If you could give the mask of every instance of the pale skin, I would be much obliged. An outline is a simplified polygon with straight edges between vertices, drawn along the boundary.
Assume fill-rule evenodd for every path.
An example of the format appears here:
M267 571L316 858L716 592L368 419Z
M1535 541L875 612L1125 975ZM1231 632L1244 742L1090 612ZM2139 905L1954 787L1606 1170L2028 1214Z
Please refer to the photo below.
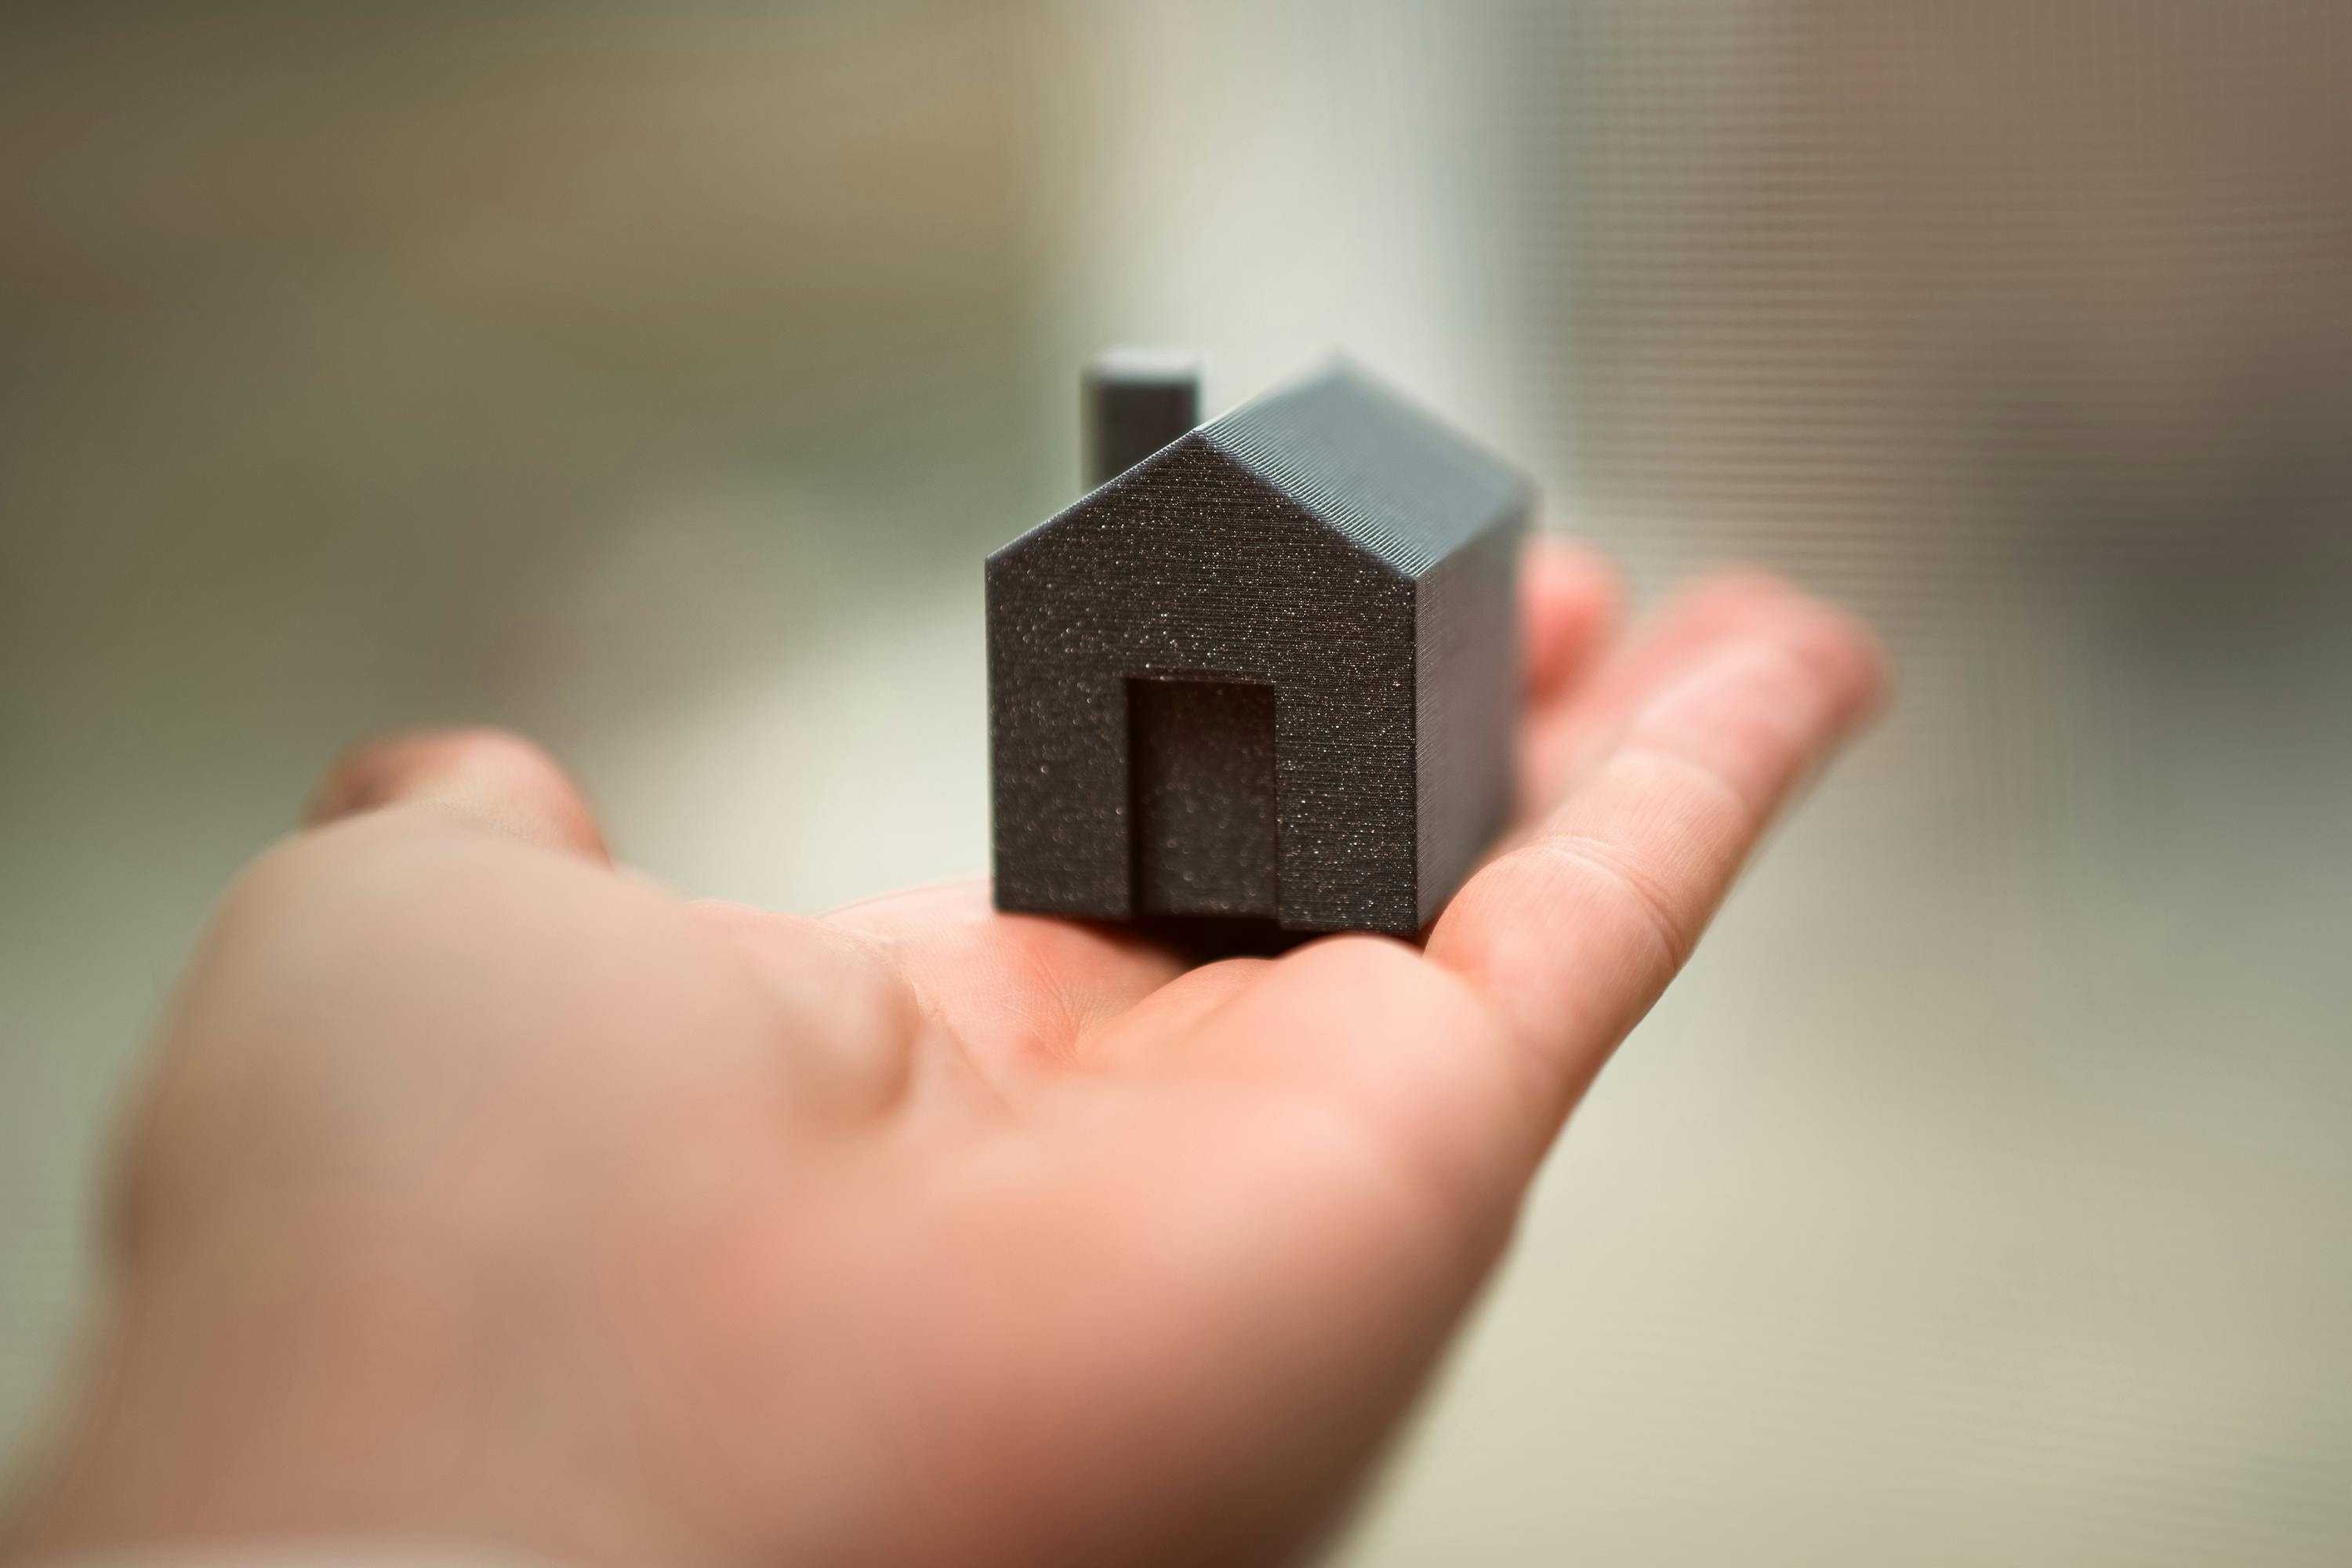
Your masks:
M245 872L190 963L122 1142L105 1304L83 1378L13 1542L26 1554L142 1543L383 1535L497 1543L566 1560L699 1563L1274 1562L1322 1540L1406 1412L1507 1244L1526 1185L1587 1085L1684 961L1761 832L1879 700L1879 657L1854 622L1770 578L1700 584L1622 645L1607 569L1571 546L1542 544L1528 556L1523 824L1418 943L1358 935L1199 968L1104 929L992 912L982 885L891 895L815 920L685 900L611 867L589 808L554 763L513 737L476 731L395 738L347 755L320 789L309 826Z

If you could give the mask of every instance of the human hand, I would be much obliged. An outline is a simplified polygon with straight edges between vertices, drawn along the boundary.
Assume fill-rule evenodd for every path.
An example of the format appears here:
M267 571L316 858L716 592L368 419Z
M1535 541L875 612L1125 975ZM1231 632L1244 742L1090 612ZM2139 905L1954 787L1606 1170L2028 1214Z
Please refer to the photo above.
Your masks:
M383 1535L489 1541L562 1557L676 1562L1098 1563L1276 1561L1314 1542L1394 1428L1503 1247L1528 1178L1591 1077L1681 964L1748 852L1794 787L1874 706L1877 658L1853 624L1769 579L1725 579L1690 592L1641 639L1610 651L1613 589L1591 558L1554 544L1529 555L1524 826L1454 901L1421 946L1361 935L1197 968L1114 931L992 911L980 886L895 895L814 920L680 900L608 865L590 813L551 763L511 738L475 733L384 742L345 759L322 790L311 826L247 869L191 963L123 1149L107 1307L90 1373L18 1544L27 1550L223 1538Z

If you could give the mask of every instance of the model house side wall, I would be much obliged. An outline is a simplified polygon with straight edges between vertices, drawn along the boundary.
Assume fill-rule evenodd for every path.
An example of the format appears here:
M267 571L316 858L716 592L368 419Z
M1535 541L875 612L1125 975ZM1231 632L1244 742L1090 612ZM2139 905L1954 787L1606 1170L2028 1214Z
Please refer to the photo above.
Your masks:
M1434 918L1507 824L1515 786L1517 721L1520 692L1517 563L1524 531L1515 522L1491 529L1436 565L1418 582L1417 757L1420 817L1417 916L1422 924Z
M987 579L997 903L1004 909L1121 920L1134 914L1127 682L1157 677L1267 682L1276 689L1276 763L1281 923L1293 930L1414 930L1418 905L1414 584L1341 539L1279 492L1195 439L1189 439L992 558Z

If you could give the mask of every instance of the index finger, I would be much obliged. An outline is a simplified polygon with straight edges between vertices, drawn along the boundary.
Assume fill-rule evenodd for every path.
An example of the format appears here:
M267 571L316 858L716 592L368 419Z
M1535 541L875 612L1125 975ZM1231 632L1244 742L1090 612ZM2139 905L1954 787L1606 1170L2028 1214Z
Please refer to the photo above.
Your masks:
M1562 1115L1684 963L1744 861L1800 782L1832 753L1874 706L1882 679L1879 656L1869 634L1844 616L1788 589L1687 655L1684 675L1632 713L1618 742L1529 838L1478 872L1439 919L1426 949L1431 959L1465 978L1495 1006L1510 1032L1543 1066Z

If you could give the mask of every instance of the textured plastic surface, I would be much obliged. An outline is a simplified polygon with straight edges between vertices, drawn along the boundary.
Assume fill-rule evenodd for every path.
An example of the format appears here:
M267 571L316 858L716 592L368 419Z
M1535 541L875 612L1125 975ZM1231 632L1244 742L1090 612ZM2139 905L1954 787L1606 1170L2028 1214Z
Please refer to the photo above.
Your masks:
M1146 678L1127 681L1134 876L1133 900L1138 916L1234 916L1274 920L1278 917L1275 688L1251 683Z
M1411 935L1435 915L1503 823L1509 805L1517 666L1516 560L1533 491L1517 472L1351 369L1336 365L1187 434L990 557L987 576L996 899L1001 909L1117 921L1177 917L1255 921L1288 932L1365 930Z

